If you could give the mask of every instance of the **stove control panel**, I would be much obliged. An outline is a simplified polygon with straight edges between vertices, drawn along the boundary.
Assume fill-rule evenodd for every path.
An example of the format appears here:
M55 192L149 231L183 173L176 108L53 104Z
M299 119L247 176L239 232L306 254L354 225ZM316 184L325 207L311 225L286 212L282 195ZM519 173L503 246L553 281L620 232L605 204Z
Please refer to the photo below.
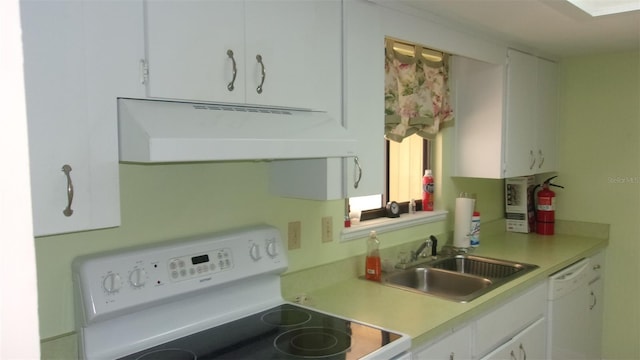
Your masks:
M228 248L223 248L207 252L179 257L171 258L168 263L169 276L172 281L179 281L186 280L223 271L229 270L233 268L233 261L232 250Z
M170 298L181 296L185 297L208 288L241 282L249 278L257 278L266 274L278 274L285 271L288 265L279 230L270 226L262 225L235 231L212 234L160 243L146 247L81 257L73 261L74 294L81 325L108 319L131 312L141 307L163 302Z

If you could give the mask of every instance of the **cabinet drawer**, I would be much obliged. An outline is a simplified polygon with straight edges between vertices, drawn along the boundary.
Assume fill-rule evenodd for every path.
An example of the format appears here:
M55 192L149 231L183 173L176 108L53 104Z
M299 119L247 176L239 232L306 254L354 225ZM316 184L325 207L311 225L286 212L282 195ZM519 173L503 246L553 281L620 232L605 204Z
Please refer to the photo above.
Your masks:
M416 349L412 349L412 360L436 360L440 359L444 360L449 359L471 359L471 348L470 341L473 332L471 326L468 325L460 329L452 329L450 333L448 333L425 346Z
M481 316L476 322L476 354L483 355L520 331L535 321L546 315L546 301L547 285L546 281L534 287L530 290L500 305L496 308L485 315Z

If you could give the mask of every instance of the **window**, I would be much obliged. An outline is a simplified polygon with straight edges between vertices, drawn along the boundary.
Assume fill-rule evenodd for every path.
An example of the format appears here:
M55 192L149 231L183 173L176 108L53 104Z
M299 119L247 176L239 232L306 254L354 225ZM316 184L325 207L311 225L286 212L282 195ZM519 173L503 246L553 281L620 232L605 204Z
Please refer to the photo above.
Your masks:
M414 199L418 208L421 208L422 188L422 179L425 169L431 169L431 141L424 138L433 138L443 123L453 118L449 101L448 78L448 54L388 37L385 41L385 137L396 141L386 140L386 174L384 194L349 199L348 203L350 210L362 210L362 221L386 215L383 208L388 201L395 201L401 204L401 212L407 212L410 200Z
M362 220L366 220L378 217L385 216L384 208L387 202L392 200L401 204L402 213L408 211L407 206L411 199L416 200L419 209L421 208L422 188L422 178L425 169L431 169L431 141L413 134L401 143L385 140L386 145L386 170L385 193L348 199L348 203L351 209L358 209L363 211Z

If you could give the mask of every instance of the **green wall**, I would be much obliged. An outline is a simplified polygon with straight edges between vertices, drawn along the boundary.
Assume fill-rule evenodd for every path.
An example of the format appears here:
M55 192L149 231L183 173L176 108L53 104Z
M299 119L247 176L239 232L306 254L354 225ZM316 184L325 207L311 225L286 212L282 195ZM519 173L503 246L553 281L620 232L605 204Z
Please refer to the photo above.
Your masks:
M611 224L610 241L606 261L605 301L603 359L640 359L640 133L640 52L626 53L586 56L566 59L561 62L561 85L560 172L556 182L567 187L557 191L557 217L564 219L606 223Z
M272 197L268 192L268 171L266 162L220 163L140 166L121 165L121 189L122 225L117 228L47 237L36 238L41 338L48 338L74 330L70 264L73 258L78 255L263 222L277 226L286 237L287 222L297 220L302 221L302 248L289 252L290 272L364 254L364 241L359 240L343 243L338 242L343 208L343 201L309 201ZM607 257L606 291L603 347L605 359L640 359L640 264L640 224L640 54L635 52L570 58L561 62L561 113L559 154L561 170L557 182L567 187L558 191L557 218L611 224L611 237ZM455 194L460 191L478 193L478 205L485 221L502 218L502 180L450 179L451 129L445 129L436 143L435 170L438 207L452 211ZM380 235L384 247L414 241L430 233L439 233L451 229L452 221L450 215L448 221ZM320 218L324 216L333 216L335 242L324 244L320 240Z
M176 164L172 165L120 165L121 197L121 226L116 228L36 238L40 325L40 332L43 339L74 331L71 262L78 255L143 244L259 223L266 223L278 227L286 240L287 223L291 221L302 221L301 249L289 251L290 272L365 254L365 240L360 239L343 243L339 241L344 205L343 201L312 201L274 197L268 193L268 162L230 162L225 163ZM448 143L453 132L448 129L436 140L435 171L437 186L436 208L453 211L455 194L461 191L476 192L479 199L478 205L485 221L502 218L502 203L494 200L502 198L502 182L498 180L478 180L468 179L448 180L448 171L445 165L448 150L443 150L442 142ZM381 234L382 248L426 238L430 234L442 234L453 228L450 215L447 221L417 226L404 230ZM334 242L321 243L321 219L325 216L333 216Z

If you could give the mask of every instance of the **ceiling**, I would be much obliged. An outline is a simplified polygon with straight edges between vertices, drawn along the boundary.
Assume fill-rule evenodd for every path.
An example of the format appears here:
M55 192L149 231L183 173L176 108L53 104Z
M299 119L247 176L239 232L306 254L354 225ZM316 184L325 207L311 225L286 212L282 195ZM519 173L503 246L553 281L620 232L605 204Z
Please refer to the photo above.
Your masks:
M424 10L435 16L460 25L472 31L481 31L491 36L528 47L560 58L564 57L597 53L624 51L640 49L640 10L612 15L592 17L565 0L394 0L393 3L412 9ZM618 0L601 0L605 1L620 1Z

